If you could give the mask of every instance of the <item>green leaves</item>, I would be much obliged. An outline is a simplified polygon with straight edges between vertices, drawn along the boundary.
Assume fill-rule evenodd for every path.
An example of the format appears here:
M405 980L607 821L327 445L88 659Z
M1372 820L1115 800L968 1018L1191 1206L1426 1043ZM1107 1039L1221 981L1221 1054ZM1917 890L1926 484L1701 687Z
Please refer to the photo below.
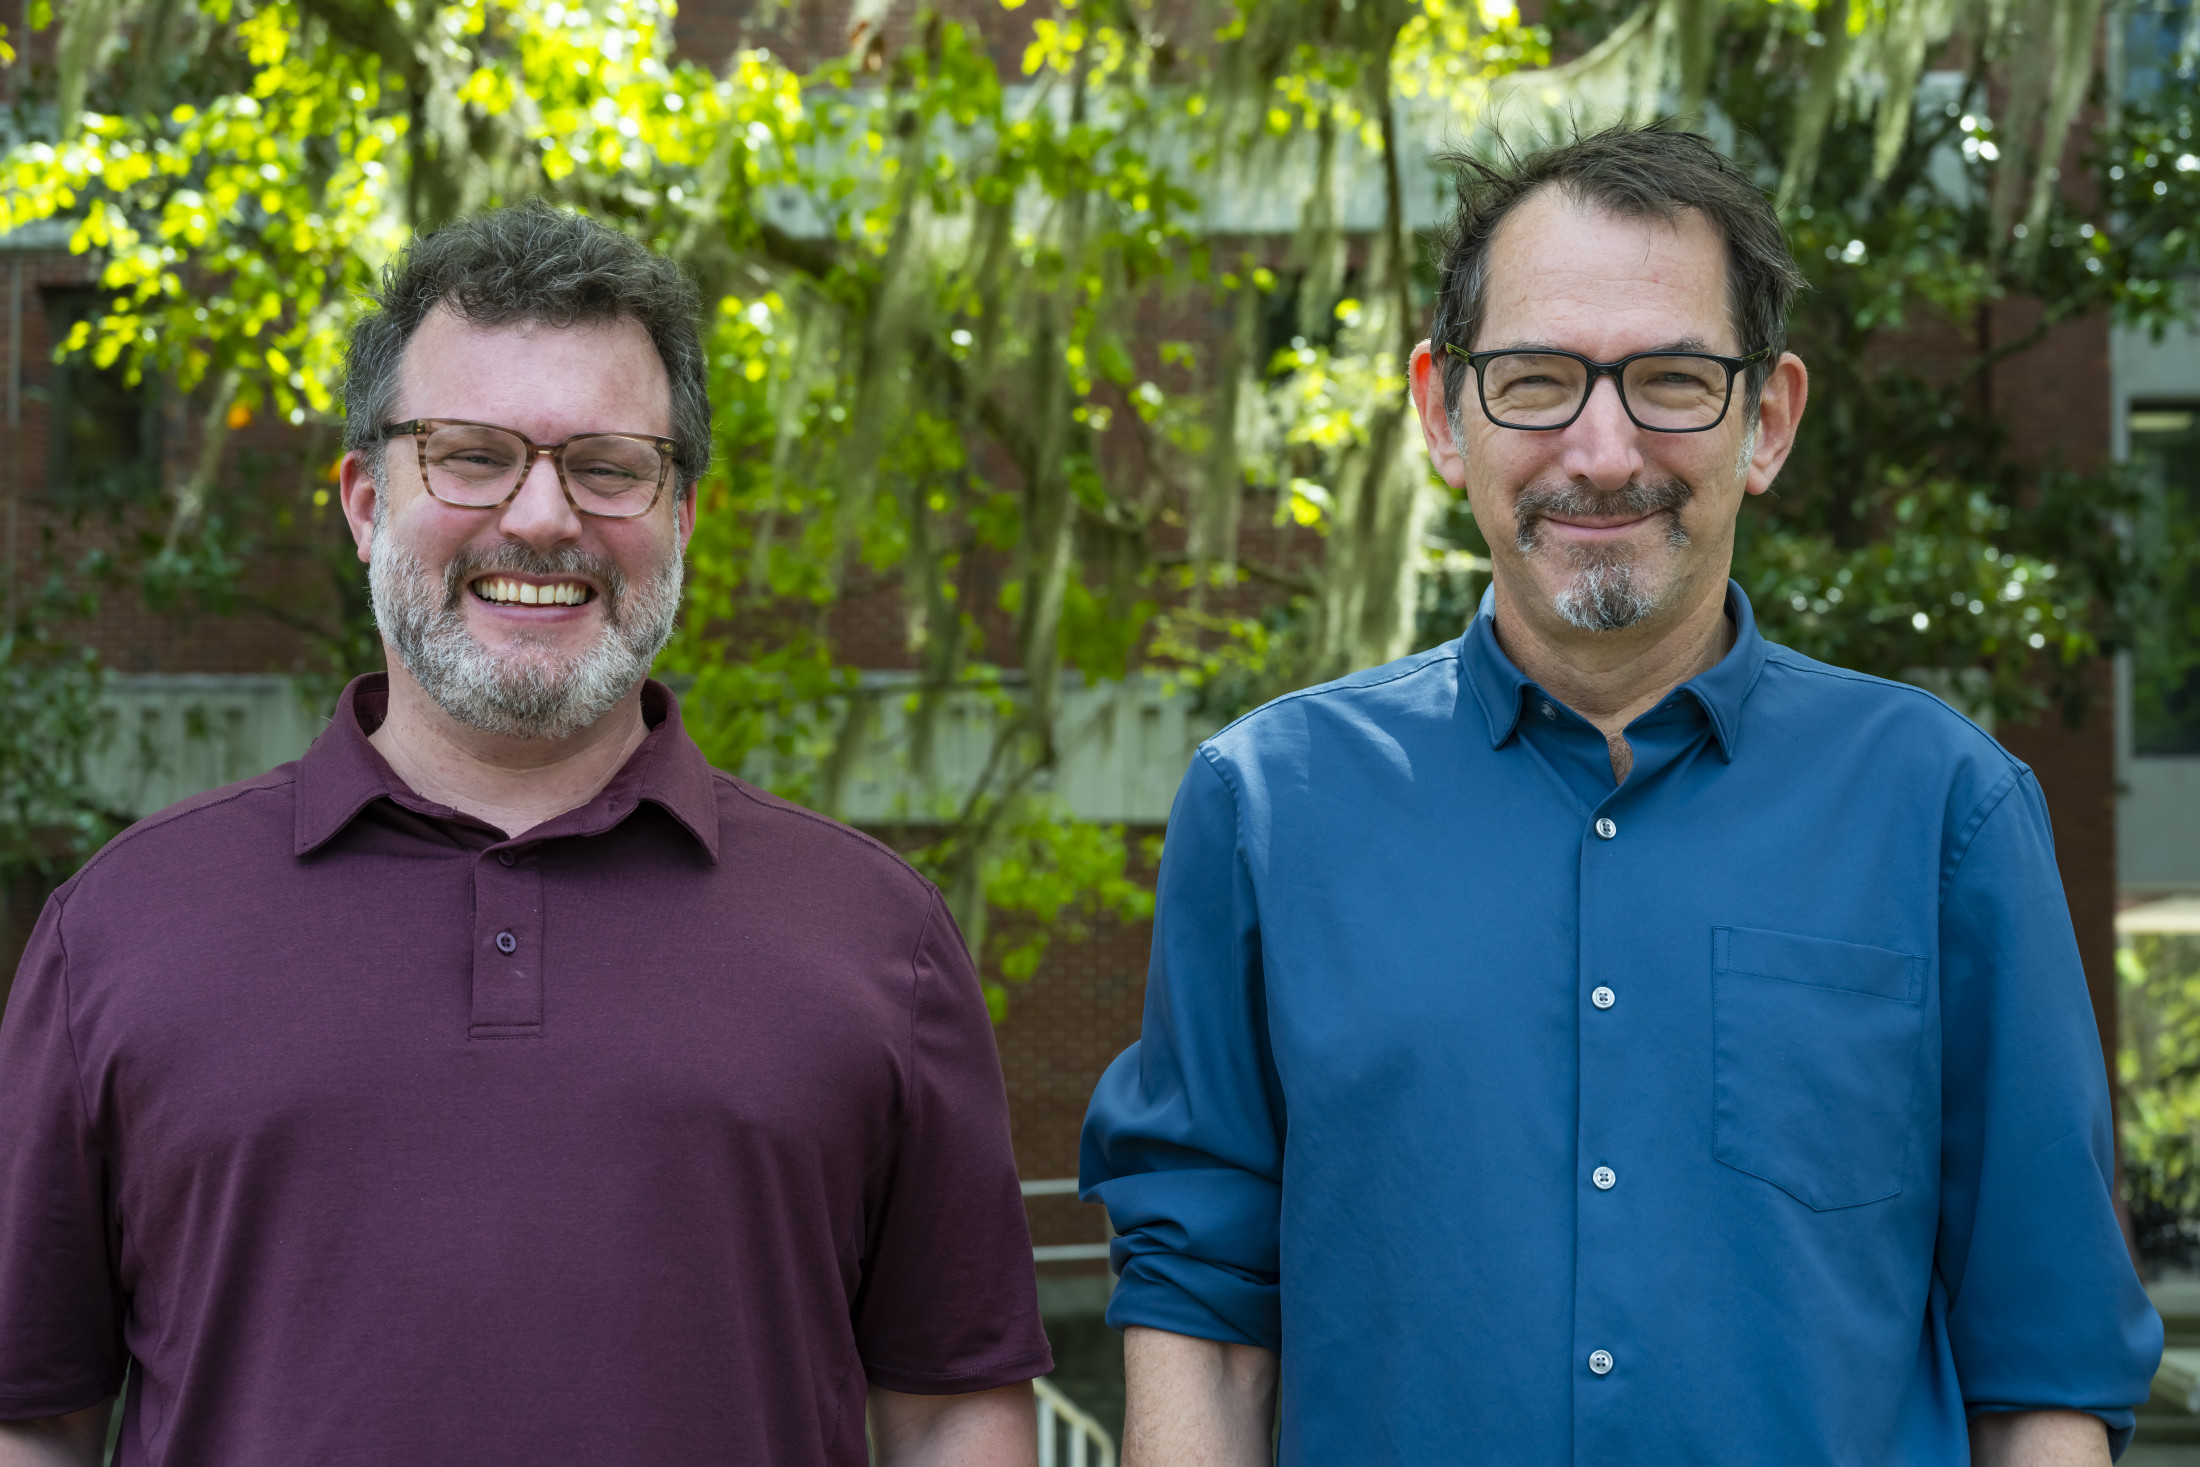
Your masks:
M105 737L99 718L99 698L105 677L92 650L55 634L52 623L90 610L84 595L59 576L48 576L18 586L14 620L0 630L0 762L0 881L31 872L51 877L67 874L126 822L126 817L105 809L87 779L86 759Z
M2119 127L2105 137L2093 160L2095 175L2106 185L2098 227L2086 236L2084 266L2113 294L2120 316L2131 323L2156 327L2191 315L2190 278L2200 267L2200 109L2189 87L2166 86L2156 95L2136 100L2122 109Z
M2122 1166L2133 1226L2142 1256L2187 1263L2200 1239L2192 1234L2193 1219L2200 1218L2200 937L2183 934L2136 933L2125 937L2116 955L2123 1034L2117 1061L2121 1108L2119 1132Z
M1957 676L1942 688L1973 713L2020 717L2036 712L2047 696L2034 671L2044 657L2069 667L2099 652L2101 629L2094 602L2098 589L2046 556L2004 547L2016 540L2018 515L1980 489L1949 479L1910 480L1896 473L1887 487L1888 531L1859 545L1844 548L1831 537L1782 524L1753 525L1737 550L1738 574L1760 619L1796 650L1837 665L1913 680L1956 668L1980 677Z

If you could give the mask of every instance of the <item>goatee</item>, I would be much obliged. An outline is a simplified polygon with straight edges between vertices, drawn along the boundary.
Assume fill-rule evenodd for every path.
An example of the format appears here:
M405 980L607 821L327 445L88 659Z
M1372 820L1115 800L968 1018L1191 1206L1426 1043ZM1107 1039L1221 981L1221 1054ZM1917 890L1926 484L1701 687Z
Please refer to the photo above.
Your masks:
M1637 563L1635 548L1621 543L1596 546L1569 544L1562 547L1570 580L1553 598L1553 607L1571 626L1588 631L1610 631L1632 626L1652 614L1661 604L1665 587L1653 583ZM1585 490L1574 484L1527 488L1514 501L1518 527L1516 543L1523 555L1534 556L1551 548L1541 532L1545 519L1624 516L1630 518L1664 517L1666 544L1676 549L1691 543L1678 513L1693 497L1693 489L1676 478L1649 484L1633 481L1614 491Z

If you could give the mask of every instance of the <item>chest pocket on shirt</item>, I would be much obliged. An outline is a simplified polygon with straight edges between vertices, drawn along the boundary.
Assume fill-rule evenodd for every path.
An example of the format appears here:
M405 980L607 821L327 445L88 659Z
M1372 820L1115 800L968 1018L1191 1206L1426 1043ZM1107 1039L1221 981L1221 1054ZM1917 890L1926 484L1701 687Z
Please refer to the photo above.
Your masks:
M1771 1183L1816 1210L1827 1211L1883 1200L1900 1192L1911 1140L1926 960L1891 950L1759 929L1713 928L1714 1159Z

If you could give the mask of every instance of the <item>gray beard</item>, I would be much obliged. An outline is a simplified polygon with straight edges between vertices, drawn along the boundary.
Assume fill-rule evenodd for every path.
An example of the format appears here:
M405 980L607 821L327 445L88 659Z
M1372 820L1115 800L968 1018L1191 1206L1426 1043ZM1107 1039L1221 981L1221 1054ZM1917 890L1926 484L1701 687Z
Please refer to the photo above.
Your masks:
M674 631L683 580L682 557L673 553L643 587L631 588L610 561L569 547L547 555L506 540L487 553L461 552L438 580L411 551L390 535L379 495L368 577L378 629L404 667L446 714L461 723L489 734L532 740L563 738L592 725L635 690ZM529 633L521 633L509 655L492 652L473 637L464 624L463 600L473 579L493 573L589 577L604 603L605 628L595 645L579 653L553 652Z
M1647 584L1628 547L1565 546L1564 551L1570 582L1553 597L1553 607L1568 624L1585 631L1611 631L1635 625L1660 608L1667 588ZM1667 545L1677 549L1691 541L1679 518L1679 510L1692 498L1693 490L1675 478L1651 486L1632 482L1615 491L1587 491L1572 485L1524 490L1514 503L1519 526L1515 541L1523 555L1534 556L1550 549L1540 530L1544 518L1620 514L1665 516Z

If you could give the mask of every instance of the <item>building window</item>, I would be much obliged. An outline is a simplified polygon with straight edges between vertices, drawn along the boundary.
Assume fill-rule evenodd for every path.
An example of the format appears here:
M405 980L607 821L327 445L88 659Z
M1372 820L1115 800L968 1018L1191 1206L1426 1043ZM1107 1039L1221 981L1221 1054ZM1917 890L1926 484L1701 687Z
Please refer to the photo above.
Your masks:
M2133 748L2138 755L2200 755L2200 401L2174 404L2134 404L2128 418L2131 465L2145 486L2157 522L2153 529L2170 550L2160 614L2138 630L2133 649Z
M50 365L46 395L49 417L48 498L64 505L90 507L129 504L157 495L161 488L161 417L159 393L151 379L130 386L120 367L100 368L82 355ZM43 291L43 301L52 341L61 343L78 322L99 313L102 293L89 288L62 288Z
M2179 90L2189 88L2200 70L2200 7L2191 0L2128 0L2123 7L2122 63L2125 101L2141 102L2174 97Z

